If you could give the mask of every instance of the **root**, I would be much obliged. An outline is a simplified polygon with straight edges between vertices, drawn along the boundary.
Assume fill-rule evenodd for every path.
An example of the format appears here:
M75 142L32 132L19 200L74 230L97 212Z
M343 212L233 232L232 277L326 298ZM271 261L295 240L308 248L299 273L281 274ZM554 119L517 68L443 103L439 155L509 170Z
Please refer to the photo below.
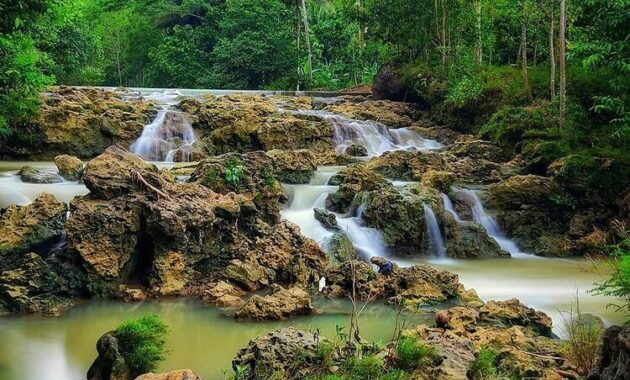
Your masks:
M146 188L152 191L158 195L158 199L164 198L172 202L173 198L163 191L157 188L146 181L140 172L136 170L132 170L131 175L132 179L135 183L143 185Z

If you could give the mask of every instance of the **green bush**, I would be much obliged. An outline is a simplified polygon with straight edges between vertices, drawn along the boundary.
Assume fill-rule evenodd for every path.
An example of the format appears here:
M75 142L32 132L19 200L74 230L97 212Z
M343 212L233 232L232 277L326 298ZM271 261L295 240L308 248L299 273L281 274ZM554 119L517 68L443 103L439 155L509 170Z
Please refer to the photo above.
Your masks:
M490 348L482 348L475 356L475 360L471 369L470 370L470 374L473 380L480 380L493 379L498 377L499 372L496 365L498 353L494 350Z
M398 368L408 371L413 371L419 368L421 368L437 360L438 354L436 349L422 342L420 342L418 338L411 336L402 336L397 343L396 350L396 358L395 363Z
M139 375L145 373L155 370L158 364L165 359L165 336L168 330L166 325L156 314L151 314L135 319L127 320L118 327L115 331L115 335L118 339L120 351L126 362L130 368L134 377Z
M382 376L383 372L384 363L382 359L375 356L367 356L360 358L352 357L348 362L347 366L348 380L377 380Z
M245 168L240 159L235 157L231 157L228 161L226 166L224 175L226 183L236 188L240 185L244 172Z

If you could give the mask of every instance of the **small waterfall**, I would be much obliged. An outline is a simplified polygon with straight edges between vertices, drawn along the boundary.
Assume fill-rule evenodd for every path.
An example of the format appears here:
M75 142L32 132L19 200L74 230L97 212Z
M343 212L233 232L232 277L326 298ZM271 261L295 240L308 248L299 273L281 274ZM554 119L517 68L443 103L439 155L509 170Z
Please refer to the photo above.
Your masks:
M431 251L435 257L442 258L446 257L444 242L440 231L436 216L431 208L426 204L427 203L423 204L425 221L427 227L427 231L429 239L429 243Z
M190 121L180 112L164 109L159 111L154 120L149 124L145 126L140 137L130 146L130 150L147 160L154 161L174 162L176 160L184 162L190 161L192 154L192 146L195 141L195 135Z
M459 223L463 221L462 219L457 212L450 198L446 194L442 193L441 195L443 200L444 207L448 212L452 214L456 222Z
M350 144L358 144L364 146L367 150L369 156L378 156L388 151L417 149L415 150L432 150L442 148L442 145L436 141L423 138L419 134L408 128L390 129L384 125L374 121L353 119L334 113L318 110L301 110L297 111L289 110L282 110L285 112L297 115L316 116L324 119L328 121L332 124L334 131L334 140L337 150L343 153Z
M509 252L513 256L523 256L525 255L530 256L520 250L514 241L506 237L496 221L491 216L486 213L482 203L476 191L468 189L462 189L461 191L469 197L473 203L471 207L473 213L473 217L476 222L483 226L490 237L494 238L502 249Z

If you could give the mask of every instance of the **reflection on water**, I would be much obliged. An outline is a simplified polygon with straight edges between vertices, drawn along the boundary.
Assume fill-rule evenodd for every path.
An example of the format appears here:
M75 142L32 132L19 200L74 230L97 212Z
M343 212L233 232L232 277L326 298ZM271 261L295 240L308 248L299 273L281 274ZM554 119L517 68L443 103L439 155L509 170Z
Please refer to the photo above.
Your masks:
M95 344L99 337L125 319L146 313L157 313L168 323L170 330L167 338L168 358L160 367L160 371L184 368L191 368L205 379L223 379L223 369L231 369L231 361L238 350L246 345L250 339L281 327L292 326L313 331L320 329L322 335L331 339L335 338L335 325L346 325L349 320L350 304L345 300L327 301L321 299L316 302L324 314L281 322L237 322L217 309L188 301L145 302L141 304L127 304L112 302L92 302L70 310L67 315L57 318L27 316L0 318L0 380L39 380L44 379L74 380L85 379L88 368L96 356ZM366 308L360 319L361 335L369 341L390 341L396 312L391 308L378 304ZM420 323L427 320L418 315L413 317L413 322Z

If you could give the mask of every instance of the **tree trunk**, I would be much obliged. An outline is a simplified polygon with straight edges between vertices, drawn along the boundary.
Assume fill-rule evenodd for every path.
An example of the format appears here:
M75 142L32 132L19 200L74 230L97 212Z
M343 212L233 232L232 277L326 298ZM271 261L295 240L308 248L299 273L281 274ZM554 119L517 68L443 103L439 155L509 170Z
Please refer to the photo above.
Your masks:
M528 77L527 56L527 29L526 12L525 7L524 0L521 0L521 49L521 66L523 79L524 89L529 103L533 103L533 97L532 95Z
M297 72L296 91L300 91L300 72L301 68L300 55L300 37L301 31L300 10L299 4L296 4L296 43L297 53L296 68ZM300 0L295 0L298 1Z
M442 75L444 77L446 76L447 60L447 52L446 19L446 13L444 4L445 0L440 0L441 5L442 19L442 30L441 34L442 44L441 67Z
M477 39L476 60L478 65L481 65L483 61L483 55L482 32L482 0L477 0L476 8L477 14Z
M312 54L310 40L309 32L308 19L306 4L306 0L301 0L301 3L303 15L303 20L305 36L305 40L307 47L308 54L308 58L309 76L311 80L314 78L312 73L313 69L312 60Z
M555 81L556 69L556 64L554 42L554 6L554 0L551 0L550 22L549 33L549 52L550 74L550 96L551 98L555 97L556 93L555 89L556 85Z
M565 60L566 48L565 34L566 30L566 0L560 0L560 19L558 43L559 45L559 73L560 77L559 90L560 103L559 108L560 113L559 124L562 129L566 126L566 64Z

